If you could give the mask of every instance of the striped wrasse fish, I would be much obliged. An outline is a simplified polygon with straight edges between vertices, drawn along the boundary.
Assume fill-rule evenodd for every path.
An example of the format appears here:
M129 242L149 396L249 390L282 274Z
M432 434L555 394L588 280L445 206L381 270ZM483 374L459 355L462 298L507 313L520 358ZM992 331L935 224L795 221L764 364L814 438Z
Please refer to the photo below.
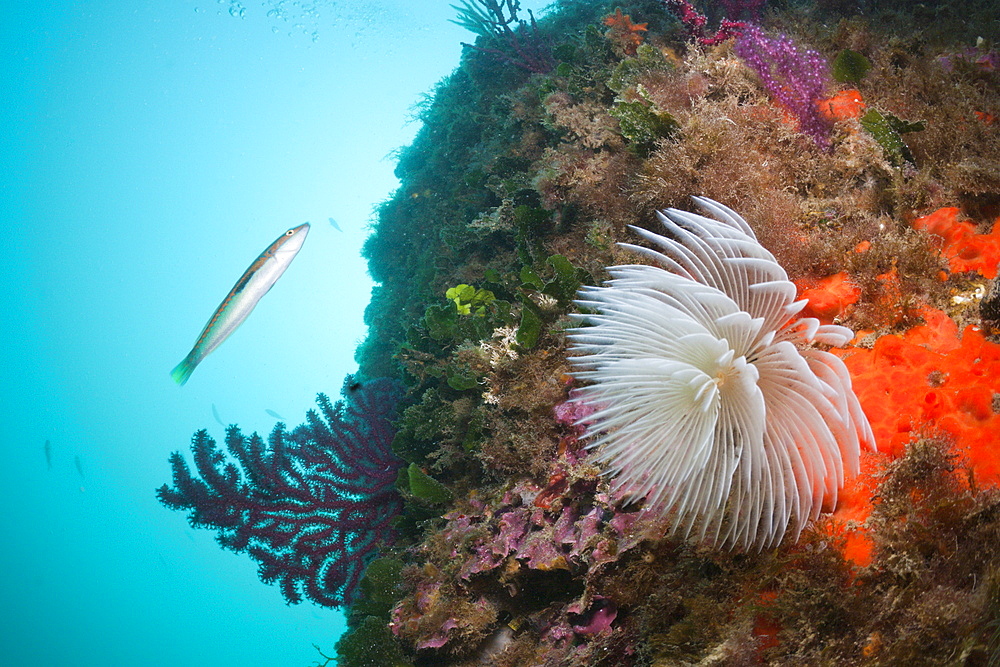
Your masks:
M172 377L180 386L186 382L197 365L235 331L285 271L302 246L310 227L308 222L288 230L277 239L252 263L225 298L209 320L190 352L171 372Z

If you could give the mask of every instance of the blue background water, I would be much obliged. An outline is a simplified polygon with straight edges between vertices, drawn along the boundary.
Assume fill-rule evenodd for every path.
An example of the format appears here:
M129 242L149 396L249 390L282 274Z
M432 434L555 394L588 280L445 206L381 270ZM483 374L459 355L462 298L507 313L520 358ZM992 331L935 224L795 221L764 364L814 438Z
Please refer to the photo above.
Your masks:
M183 516L158 505L153 489L169 480L168 453L186 448L194 430L205 427L221 438L212 405L224 421L267 433L275 422L266 409L299 424L318 391L337 394L363 333L362 314L371 286L359 253L374 206L395 188L391 152L413 138L412 106L459 62L460 42L472 36L447 20L456 16L448 2L275 2L106 1L4 3L0 28L0 232L3 250L0 277L0 665L177 665L304 666L318 659L313 642L330 655L344 624L341 613L305 604L288 608L276 589L259 583L251 559L219 550L210 532L190 530ZM314 226L299 257L239 331L197 369L186 387L175 386L167 373L188 351L212 311L251 261L286 228L305 221ZM51 440L51 470L42 448Z

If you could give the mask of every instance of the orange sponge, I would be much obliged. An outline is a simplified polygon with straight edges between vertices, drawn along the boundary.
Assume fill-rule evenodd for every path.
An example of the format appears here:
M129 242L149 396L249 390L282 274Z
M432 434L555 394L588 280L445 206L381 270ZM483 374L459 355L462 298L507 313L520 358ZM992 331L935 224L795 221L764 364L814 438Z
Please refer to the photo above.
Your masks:
M844 354L844 361L851 373L855 391L872 425L879 451L898 457L918 429L930 428L948 435L977 468L977 477L995 483L1000 481L1000 448L992 444L1000 430L1000 415L993 410L994 392L1000 392L1000 346L987 340L977 328L969 326L959 338L956 324L941 311L926 307L923 312L926 324L911 329L903 335L889 335L879 338L871 350L855 349Z
M955 207L946 207L917 219L912 223L914 228L926 231L940 239L942 253L948 260L951 271L958 272L977 271L990 280L997 276L997 268L1000 263L1000 223L1000 218L994 222L993 230L988 234L977 234L972 222L959 220L959 209Z
M830 97L817 101L816 107L821 116L831 122L843 121L852 118L860 118L866 107L860 92L855 89L840 92Z
M873 429L879 453L894 458L902 455L907 443L923 434L945 436L955 444L956 450L971 466L977 485L1000 485L1000 377L1000 345L989 341L976 327L968 326L959 337L958 326L943 312L925 306L922 312L925 322L901 335L888 335L880 337L871 349L856 348L839 352L851 374L854 389ZM846 484L833 517L834 531L847 536L845 555L862 566L871 560L870 542L863 530L847 530L848 522L862 523L870 512L870 499L873 492L875 458L862 459L862 475Z
M846 272L842 272L820 279L802 279L794 281L799 291L799 298L808 299L809 302L799 315L803 317L814 317L826 324L832 323L835 319L844 313L847 307L857 302L861 294L861 289L850 281Z

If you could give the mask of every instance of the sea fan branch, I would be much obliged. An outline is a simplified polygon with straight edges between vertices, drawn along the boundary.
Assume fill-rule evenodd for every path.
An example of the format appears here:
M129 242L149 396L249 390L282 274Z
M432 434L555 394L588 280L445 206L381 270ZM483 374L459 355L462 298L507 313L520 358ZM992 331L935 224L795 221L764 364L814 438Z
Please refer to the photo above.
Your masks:
M393 380L379 379L360 385L349 380L346 399L333 404L322 394L317 400L324 419L311 410L305 423L289 434L279 422L266 441L255 433L246 438L236 426L226 430L226 448L236 463L227 462L226 454L203 429L195 434L191 448L199 478L193 476L181 453L172 454L173 488L164 485L156 492L161 502L170 509L189 511L191 526L217 529L219 545L237 552L246 552L258 562L261 581L277 584L288 603L299 603L304 595L320 605L342 606L352 601L365 566L380 545L392 536L391 520L401 509L401 500L394 486L400 463L391 452L392 424L401 390Z

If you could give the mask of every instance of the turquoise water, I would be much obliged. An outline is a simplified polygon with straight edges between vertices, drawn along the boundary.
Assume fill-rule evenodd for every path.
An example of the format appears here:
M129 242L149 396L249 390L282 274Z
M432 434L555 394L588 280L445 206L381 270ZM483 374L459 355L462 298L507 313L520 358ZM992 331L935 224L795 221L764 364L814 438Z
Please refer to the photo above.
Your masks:
M185 517L159 506L153 490L169 480L168 454L186 449L196 428L221 438L224 422L267 433L279 415L299 424L318 391L337 394L345 374L354 370L353 349L365 333L361 317L372 286L359 253L374 207L396 187L391 152L413 138L412 106L456 65L467 33L447 20L456 14L447 1L321 3L119 2L5 3L0 29L0 214L5 259L0 265L0 455L0 602L0 665L241 665L306 665L318 659L313 643L330 655L343 626L342 613L308 604L287 607L277 589L259 583L252 560L218 549L210 532L189 529ZM184 388L172 383L168 372L187 353L207 319L250 262L286 228L307 221L313 226L300 255L243 326L200 365Z

